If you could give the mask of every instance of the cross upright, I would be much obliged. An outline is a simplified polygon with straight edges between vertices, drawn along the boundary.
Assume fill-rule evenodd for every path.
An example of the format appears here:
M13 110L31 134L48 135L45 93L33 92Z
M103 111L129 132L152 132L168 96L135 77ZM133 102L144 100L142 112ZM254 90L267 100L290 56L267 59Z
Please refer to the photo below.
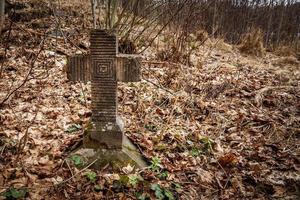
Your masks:
M117 115L117 81L132 82L139 81L139 70L140 60L139 56L127 54L129 55L118 54L118 42L116 36L107 32L106 30L94 29L90 35L90 55L78 55L68 58L67 72L69 80L76 81L91 81L91 88L92 102L91 107L92 111L92 115L90 124L86 130L83 142L83 147L76 152L82 156L89 157L87 160L94 158L100 159L98 166L102 166L107 163L118 163L124 165L130 163L140 167L146 165L138 151L126 137L123 133L123 125L122 121Z
M107 148L122 148L122 137L121 124L117 123L117 90L116 67L116 56L117 52L116 37L108 34L104 31L100 30L93 30L91 33L90 42L92 74L91 78L92 104L92 122L96 128L91 133L90 137L106 147Z

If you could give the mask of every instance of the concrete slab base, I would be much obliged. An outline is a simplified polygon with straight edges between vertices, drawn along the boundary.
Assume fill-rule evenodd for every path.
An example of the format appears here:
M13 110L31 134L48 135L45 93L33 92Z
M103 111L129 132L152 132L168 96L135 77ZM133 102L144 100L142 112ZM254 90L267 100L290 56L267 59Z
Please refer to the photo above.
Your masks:
M87 145L85 140L83 145L73 152L72 152L70 156L75 155L80 156L83 163L82 168L87 166L94 162L90 167L90 168L94 169L99 170L103 169L107 164L114 170L118 170L125 167L129 164L137 168L144 168L148 166L146 160L140 152L129 139L125 136L123 136L122 149L111 149L95 148L95 145Z

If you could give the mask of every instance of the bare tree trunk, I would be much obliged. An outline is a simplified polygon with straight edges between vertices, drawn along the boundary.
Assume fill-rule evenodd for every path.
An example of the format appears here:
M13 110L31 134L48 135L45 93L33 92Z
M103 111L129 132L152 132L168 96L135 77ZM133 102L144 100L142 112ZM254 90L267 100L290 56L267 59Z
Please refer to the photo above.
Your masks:
M95 11L96 3L95 5L95 0L91 0L92 11L93 21L93 28L96 28L96 22Z
M105 27L105 22L103 22L101 18L102 12L102 6L105 5L105 1L103 0L96 0L97 2L97 6L95 7L98 7L98 20L99 28L101 28Z
M110 14L111 8L111 0L108 0L106 6L106 10L107 14L106 12L106 18L105 22L106 22L105 28L108 29L111 22L110 23L111 17L111 12Z
M2 34L3 24L4 26L5 11L5 0L0 0L0 34Z
M216 16L217 18L216 14L217 16L217 0L215 0L214 3L214 9L213 16L212 29L213 37L215 37L215 31L217 27Z
M116 20L118 1L119 0L108 0L107 2L106 21L105 19L106 23L106 29L111 29L113 26Z
M282 12L281 10L281 15L278 28L277 36L277 40L276 44L278 47L280 42L281 36L281 32L283 21L285 9L284 0L282 0L281 2Z
M118 4L118 0L113 0L112 3L111 7L112 5L111 15L110 26L109 28L111 29L115 23L116 21L117 10Z
M271 2L270 0L269 8L269 12L268 10L269 14L269 18L267 26L267 30L265 38L265 44L268 49L269 46L269 39L271 38L269 38L271 31L271 27L273 16L271 15L273 15L272 11L273 7L272 9L273 4L273 0Z

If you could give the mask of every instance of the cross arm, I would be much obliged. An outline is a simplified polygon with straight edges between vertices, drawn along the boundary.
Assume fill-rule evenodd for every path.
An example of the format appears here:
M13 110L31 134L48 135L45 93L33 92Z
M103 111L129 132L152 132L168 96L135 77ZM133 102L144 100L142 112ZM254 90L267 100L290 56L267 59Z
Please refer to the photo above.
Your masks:
M116 61L116 76L118 81L123 82L136 82L140 81L140 70L142 57L140 55L132 54L117 54ZM89 81L91 81L91 75L92 73L90 61L90 55L88 54L85 55L81 54L77 54L75 55L69 56L67 59L67 63L65 71L66 71L68 80L75 82L80 81L85 83Z
M141 60L141 56L132 54L117 54L116 64L117 74L117 80L123 82L139 82L140 80L140 72Z

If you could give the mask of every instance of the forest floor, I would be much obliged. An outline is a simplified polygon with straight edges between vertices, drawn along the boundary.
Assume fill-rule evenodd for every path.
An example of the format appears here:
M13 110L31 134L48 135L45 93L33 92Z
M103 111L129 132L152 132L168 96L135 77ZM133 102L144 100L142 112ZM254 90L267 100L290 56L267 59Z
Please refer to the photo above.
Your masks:
M119 112L125 123L125 133L141 150L144 156L152 162L148 169L136 170L129 166L114 172L107 167L100 171L84 170L77 169L78 160L74 159L74 164L67 159L72 146L81 140L85 124L87 124L91 115L90 84L73 84L68 81L65 72L66 56L80 50L86 53L88 45L88 30L89 24L83 14L75 12L81 5L76 8L63 7L66 16L60 21L62 29L55 28L57 19L47 14L31 12L22 13L25 8L19 10L6 25L12 31L6 31L3 37L3 45L0 51L4 63L0 81L0 198L13 198L26 196L32 199L148 199L297 199L300 195L299 153L300 113L300 61L291 56L285 57L267 53L262 57L251 56L240 53L237 47L225 43L217 39L210 39L196 51L192 58L192 66L158 60L155 44L145 54L145 60L142 70L142 82L118 85ZM49 8L42 4L36 4L34 9L40 10ZM58 37L60 30L65 34Z

